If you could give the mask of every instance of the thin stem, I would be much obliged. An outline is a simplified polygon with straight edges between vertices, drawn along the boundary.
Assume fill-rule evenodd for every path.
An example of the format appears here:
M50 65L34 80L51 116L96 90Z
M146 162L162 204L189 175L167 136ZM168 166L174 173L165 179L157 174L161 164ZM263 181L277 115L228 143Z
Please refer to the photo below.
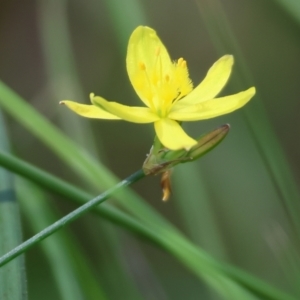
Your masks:
M140 170L123 180L109 190L94 198L89 201L54 223L38 233L6 254L0 258L0 266L2 266L25 251L55 232L60 229L64 226L72 222L78 218L82 215L106 200L113 194L119 191L125 187L130 185L144 177L146 177L142 170Z
M0 165L17 174L33 182L46 189L66 198L67 200L71 200L73 204L76 203L80 205L88 201L92 198L92 195L79 189L68 183L30 164L0 150ZM98 206L95 212L114 223L130 230L136 234L141 236L145 236L145 233L149 233L149 228L131 216L112 206L104 202L99 208Z

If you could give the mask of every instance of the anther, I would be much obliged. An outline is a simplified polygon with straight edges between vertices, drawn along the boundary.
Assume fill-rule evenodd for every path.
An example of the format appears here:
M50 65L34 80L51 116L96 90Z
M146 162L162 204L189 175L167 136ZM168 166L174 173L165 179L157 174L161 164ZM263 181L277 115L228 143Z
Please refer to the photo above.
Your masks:
M177 64L181 67L185 68L186 66L186 61L182 58L180 58L179 57L178 62Z
M182 63L183 59L184 58L179 58L178 61L178 63L176 64L180 65Z

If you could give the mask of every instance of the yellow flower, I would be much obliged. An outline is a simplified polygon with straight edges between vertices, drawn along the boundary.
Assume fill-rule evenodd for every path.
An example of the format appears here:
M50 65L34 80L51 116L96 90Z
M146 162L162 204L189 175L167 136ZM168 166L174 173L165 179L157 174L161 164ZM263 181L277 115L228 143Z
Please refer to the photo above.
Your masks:
M213 64L203 81L194 89L188 73L187 64L182 57L176 61L172 61L165 47L154 30L148 27L140 26L134 30L129 40L126 63L129 78L134 89L146 107L132 107L108 101L98 96L90 94L92 105L85 105L66 100L61 102L78 114L89 118L112 119L120 119L137 123L154 123L156 134L163 145L171 150L188 149L197 144L196 140L188 136L182 128L179 122L184 121L194 121L212 118L229 113L245 105L255 95L255 88L251 86L248 90L229 96L215 98L225 85L230 75L233 63L233 56L225 55Z

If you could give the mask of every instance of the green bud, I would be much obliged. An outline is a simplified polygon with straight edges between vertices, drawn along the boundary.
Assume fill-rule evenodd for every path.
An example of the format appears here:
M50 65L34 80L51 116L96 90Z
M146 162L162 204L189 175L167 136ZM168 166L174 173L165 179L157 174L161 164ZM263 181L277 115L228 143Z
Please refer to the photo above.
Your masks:
M201 136L197 139L198 143L189 150L187 151L184 149L173 151L166 148L161 144L157 137L155 138L154 143L143 165L143 170L146 175L154 175L165 172L180 163L184 163L194 161L210 151L220 143L226 136L230 128L229 124L225 124L209 133L205 134Z

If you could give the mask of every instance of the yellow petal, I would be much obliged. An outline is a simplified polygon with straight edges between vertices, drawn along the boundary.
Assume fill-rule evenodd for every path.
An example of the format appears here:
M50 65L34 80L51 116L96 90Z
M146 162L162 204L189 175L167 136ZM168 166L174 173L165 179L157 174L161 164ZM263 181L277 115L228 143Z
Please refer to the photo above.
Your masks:
M232 55L226 55L217 60L209 70L206 76L202 82L190 93L184 98L179 101L183 104L190 104L190 105L199 103L215 97L220 92L227 82L230 76L234 60Z
M132 107L124 105L114 102L107 101L99 96L96 96L92 98L92 103L98 107L99 107L110 113L119 117L127 121L137 123L150 123L155 121L159 119L159 117L155 114L148 108L144 107Z
M255 94L255 89L256 88L252 87L247 90L236 94L224 97L216 98L192 106L182 107L177 109L175 105L174 110L169 113L168 117L175 120L182 121L193 121L207 119L212 118L229 113L233 111L238 109L246 104Z
M173 65L169 55L165 47L153 29L143 26L138 26L133 32L129 40L126 62L127 70L130 80L136 92L143 102L150 108L152 104L150 102L154 95L152 93L153 91L152 86L156 80L155 76L164 73L173 70Z
M180 125L176 121L168 119L160 119L154 123L156 133L161 143L166 147L172 150L177 150L185 148L187 150L188 150L193 146L197 144L197 141L188 136L184 131Z
M80 104L72 101L66 100L64 100L59 103L65 105L70 109L79 115L89 118L109 119L120 119L120 118L100 108L93 105Z

